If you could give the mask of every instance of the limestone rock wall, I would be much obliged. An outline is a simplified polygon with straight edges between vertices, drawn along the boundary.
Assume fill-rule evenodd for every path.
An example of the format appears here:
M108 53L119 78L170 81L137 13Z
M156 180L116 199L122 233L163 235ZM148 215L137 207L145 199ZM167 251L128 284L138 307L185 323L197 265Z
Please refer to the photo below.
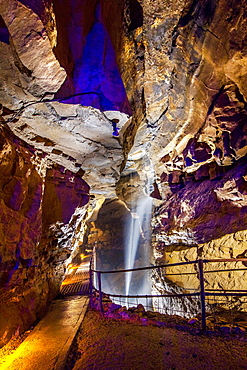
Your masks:
M156 262L165 261L168 263L177 263L181 262L194 261L200 258L205 259L219 259L246 258L246 230L228 234L223 236L202 244L186 246L181 244L176 246L172 245L168 247L160 246L155 252ZM222 292L232 290L245 290L246 284L246 262L211 262L204 264L204 278L205 290L212 291L218 290ZM154 277L153 292L160 293L165 290L173 293L197 291L200 289L200 284L197 264L192 264L165 268L160 276L156 273ZM209 296L207 299L207 312L213 312L216 306L224 309L247 311L246 297L215 297ZM177 299L168 300L167 314L169 314L171 309L180 315L190 317L197 314L200 310L198 299L191 299L186 298L185 300Z
M173 177L178 176L181 169L189 173L202 166L204 162L208 163L214 161L221 165L228 165L232 163L232 158L237 159L245 154L243 136L245 116L245 94L243 86L245 65L245 30L246 24L244 3L223 1L216 2L207 0L197 2L189 1L173 2L145 1L141 2L143 9L143 25L132 31L127 33L127 39L132 40L138 35L139 44L135 41L129 46L130 41L126 42L127 48L127 56L133 63L128 73L124 72L125 79L128 87L139 86L132 78L138 76L142 87L142 110L144 109L145 118L141 120L139 115L139 126L129 158L130 163L134 162L137 166L138 161L148 153L154 166L160 194L164 198L167 192L165 175L174 172ZM133 47L141 44L143 49L142 56L142 67L140 67L140 53ZM190 150L196 150L198 158L191 157ZM132 73L135 67L138 73ZM189 151L187 159L185 151Z
M246 174L246 158L244 158L227 171L223 166L222 172L211 180L209 179L193 181L193 180L186 182L184 187L172 196L162 205L156 209L156 216L153 224L157 232L157 239L161 240L165 245L169 245L183 243L189 245L206 242L237 231L246 229Z
M5 129L1 129L0 167L1 179L0 187L1 207L0 230L1 235L0 250L0 282L1 310L0 329L1 345L7 342L13 335L21 333L43 315L51 299L58 294L67 264L71 261L76 249L81 242L78 232L84 219L89 196L89 188L85 181L60 167L49 166L44 156L38 157L33 150L18 139L11 133Z
M71 259L85 232L86 206L89 201L89 185L91 190L90 207L96 207L97 215L88 229L88 244L93 246L98 242L104 268L108 268L107 259L115 255L119 267L126 231L123 226L131 208L143 194L153 196L155 204L152 225L153 234L152 245L155 263L193 258L197 256L245 256L246 204L246 5L243 0L179 0L173 1L154 0L98 1L76 0L38 0L8 1L0 0L0 102L2 131L1 194L2 219L1 274L3 283L1 293L13 312L12 320L3 306L2 344L20 327L21 331L36 320L45 309L49 300L57 291L66 266ZM186 288L187 280L175 280L170 282L177 289ZM223 278L213 278L209 286L227 286ZM155 283L161 289L167 289L167 281L162 275ZM114 135L112 120L118 120L117 126L118 136ZM233 287L239 284L240 275L230 281ZM222 252L222 245L229 241L230 245ZM196 278L190 282L194 287L199 283ZM20 315L25 309L28 314ZM104 206L98 210L98 203Z
M110 99L115 101L111 106L115 110L103 112L90 106L82 106L83 101L60 101L70 94L78 93L76 84L79 80L77 70L82 58L83 49L88 42L86 37L96 22L96 1L54 1L12 0L7 3L0 0L0 81L1 145L1 184L0 197L1 211L0 274L1 278L0 293L1 298L0 347L14 335L22 332L37 321L44 313L49 303L57 294L67 266L71 262L79 247L84 241L90 186L93 192L91 206L96 201L106 195L115 197L115 184L119 177L121 165L123 161L123 135L131 120L128 113L129 107L122 81L118 71L117 62L120 46L123 11L123 2L102 1L99 18L101 49L110 52L105 59L99 60L99 71L106 74L96 92L96 97L101 95L102 90L114 83L121 87L121 94L115 89L110 88ZM117 128L113 131L112 119L118 120ZM92 61L96 66L98 62L97 55Z
M148 189L150 195L157 199L152 223L153 233L154 261L157 263L172 262L170 255L176 256L175 261L185 261L199 257L222 256L221 249L227 239L231 240L229 248L225 255L237 257L245 254L245 242L234 238L239 233L245 233L246 227L246 97L246 2L218 0L168 2L160 1L139 1L143 12L143 22L135 29L126 31L126 54L133 63L123 74L132 96L136 95L133 119L135 136L128 154L118 193L127 203L151 181L153 186ZM237 288L244 285L240 280L240 275L245 283L246 275L241 273L235 277L229 278L229 286ZM227 286L227 279L222 284L222 279L216 275L209 283L208 287ZM189 287L185 280L175 281L178 287ZM194 279L192 286L198 285L198 280ZM167 280L162 288L167 291ZM162 285L161 281L156 281L154 285Z
M24 92L29 93L36 97L41 97L45 94L51 94L57 90L65 79L66 75L65 71L61 68L53 53L49 39L43 24L37 15L28 7L24 6L21 2L13 0L7 3L2 1L0 4L0 14L8 31L10 47L12 51L13 65L13 69L19 71L19 86ZM2 47L7 50L10 48L6 42Z
M119 177L123 158L124 134L131 122L128 102L117 65L122 33L118 30L122 27L123 7L121 2L114 2L114 10L111 9L111 2L102 2L98 23L96 3L80 0L72 3L64 1L64 4L48 1L22 1L10 1L7 8L2 2L0 10L1 22L0 48L2 57L0 63L0 97L2 109L2 121L9 126L15 134L29 144L49 155L51 161L65 167L75 173L80 170L85 173L85 178L96 193L105 194L110 193L114 196L115 184ZM99 26L99 40L96 30L87 41L87 37L95 24ZM88 68L83 51L86 45L90 53ZM114 136L112 119L118 120L117 129L118 137ZM80 85L88 72L89 76L82 86ZM101 45L102 54L97 52L97 46ZM104 47L108 55L104 58ZM92 97L92 101L82 100ZM95 81L89 73L96 76ZM112 11L117 15L112 18ZM25 26L18 28L18 23ZM101 110L97 109L98 103Z

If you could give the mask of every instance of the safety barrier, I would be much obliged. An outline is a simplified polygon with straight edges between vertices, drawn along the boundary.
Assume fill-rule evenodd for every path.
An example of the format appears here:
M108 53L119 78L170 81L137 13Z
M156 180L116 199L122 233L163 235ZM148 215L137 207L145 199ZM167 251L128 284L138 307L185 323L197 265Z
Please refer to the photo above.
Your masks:
M219 274L223 272L228 273L229 285L231 281L230 273L242 272L242 278L245 278L247 283L247 262L247 258L232 258L228 259L200 259L191 261L168 264L129 269L102 271L94 269L90 263L90 301L92 302L93 293L98 292L99 308L103 314L103 295L107 295L116 301L118 299L120 304L125 305L129 302L133 303L133 299L136 299L136 304L141 299L148 302L152 301L152 304L148 303L143 306L151 311L154 310L169 312L169 298L174 303L174 299L179 300L194 300L194 306L198 305L198 312L201 316L201 328L204 333L207 327L206 319L208 315L212 314L212 310L227 303L230 308L231 304L231 299L235 302L236 307L236 301L241 298L245 300L246 310L247 312L247 290L226 289L221 287L220 289L211 288L206 277L210 274ZM110 292L102 291L102 276L106 274L121 274L125 273L142 271L145 270L150 270L160 278L162 277L166 279L177 276L186 276L187 278L194 274L198 279L199 285L198 289L188 287L184 288L180 288L181 292L169 292L158 294L136 295L113 294ZM217 269L208 269L204 267L208 266L215 263L224 264L225 268ZM193 265L194 271L179 271L179 267L183 270L184 266L188 266ZM228 263L236 263L237 266L226 268ZM162 305L156 303L162 298ZM170 272L172 268L176 268L176 272ZM167 273L163 271L161 272L162 268L168 270ZM239 263L243 264L237 269ZM182 310L179 315L183 316ZM175 312L179 314L178 310ZM186 307L186 304L182 306Z

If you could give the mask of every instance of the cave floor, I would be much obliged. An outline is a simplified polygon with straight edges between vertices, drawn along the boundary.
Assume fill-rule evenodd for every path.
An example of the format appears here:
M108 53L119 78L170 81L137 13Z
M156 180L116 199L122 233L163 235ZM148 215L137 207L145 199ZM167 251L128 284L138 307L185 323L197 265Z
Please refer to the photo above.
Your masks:
M190 370L201 369L224 370L232 370L247 369L247 340L246 336L222 336L195 334L190 333L190 332L169 327L145 326L136 323L104 317L97 311L89 309L86 314L81 327L72 345L65 370L85 370L89 369L100 370L164 370Z
M26 338L16 350L14 353L5 358L5 360L0 366L1 370L56 370L60 370L64 369L67 355L72 342L84 317L88 304L89 299L85 296L74 296L61 299L57 299L52 302L46 315Z

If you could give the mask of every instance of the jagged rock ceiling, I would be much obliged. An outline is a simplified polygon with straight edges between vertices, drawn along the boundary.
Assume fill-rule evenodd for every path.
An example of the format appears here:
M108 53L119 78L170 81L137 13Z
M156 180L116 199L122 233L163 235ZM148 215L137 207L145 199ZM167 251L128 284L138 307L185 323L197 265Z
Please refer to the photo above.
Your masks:
M99 214L106 220L107 209L111 212L111 221L116 211L118 221L123 219L128 207L144 192L154 197L155 206L152 223L153 235L152 245L155 251L155 262L171 260L170 250L181 260L200 256L244 256L247 250L244 241L246 230L246 60L247 4L242 0L181 0L177 1L149 0L36 0L0 0L0 35L1 175L1 263L5 270L1 272L1 280L7 289L1 291L7 301L11 302L12 320L4 307L0 328L4 344L20 325L22 331L41 315L49 301L57 292L65 270L78 246L85 242L85 221L93 208L98 205L90 220L94 222L87 242L92 245L97 241L111 250L116 240L122 240L118 232L123 229L121 224L116 228L96 218ZM22 317L20 313L30 302L34 302L31 317ZM220 244L230 240L228 248L220 249ZM114 128L113 119L119 120Z
M90 184L92 194L104 194L110 196L114 196L116 182L120 175L120 167L123 160L122 149L123 138L120 130L118 138L112 135L113 131L110 119L119 119L118 128L120 129L127 123L129 118L126 114L120 112L110 111L102 113L98 110L91 107L83 107L80 105L70 105L57 102L43 103L32 105L26 108L19 119L18 126L16 122L10 122L9 126L15 134L40 151L46 153L46 159L48 163L56 163L74 172L81 170L84 180Z
M101 19L95 23L96 29L92 28L88 35L88 39L77 41L79 47L73 37L77 27L72 27L76 9L71 9L72 17L70 24L73 30L68 29L66 36L73 39L70 52L78 51L84 45L85 55L74 55L74 69L72 77L61 67L52 50L53 43L49 37L50 28L47 30L36 12L47 14L50 8L51 14L47 21L54 15L51 3L49 9L35 6L16 1L9 3L7 7L3 3L1 12L3 23L9 34L9 41L1 43L2 53L7 58L2 58L1 71L2 86L1 91L1 103L4 108L4 119L15 134L29 144L47 154L46 158L48 162L59 164L74 172L86 172L84 179L90 184L92 193L109 194L114 192L115 184L120 175L120 167L123 160L122 150L123 142L121 129L128 121L131 113L116 62L116 57L107 31ZM112 119L117 119L118 137L113 136ZM81 20L81 28L85 28L83 20L87 18L82 6L80 11L83 16ZM70 90L66 87L71 77L73 83ZM54 97L57 91L60 98ZM102 112L94 108L101 108ZM98 17L101 17L100 8ZM102 55L105 49L106 56ZM90 10L94 13L94 7Z

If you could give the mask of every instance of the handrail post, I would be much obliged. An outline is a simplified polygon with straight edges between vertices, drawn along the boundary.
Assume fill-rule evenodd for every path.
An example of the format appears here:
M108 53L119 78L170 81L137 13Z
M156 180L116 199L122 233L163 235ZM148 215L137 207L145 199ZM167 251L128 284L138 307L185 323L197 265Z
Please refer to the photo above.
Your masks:
M100 310L103 315L103 309L102 294L101 279L101 272L99 271L97 272L98 280L98 284L99 296L99 300Z
M89 295L90 299L89 301L89 305L92 309L93 297L93 279L92 264L92 259L90 262L89 277Z
M202 332L205 332L206 330L206 318L205 299L205 295L204 282L203 265L203 261L204 260L200 259L198 261L199 274L200 286L200 294L201 306L202 324Z

